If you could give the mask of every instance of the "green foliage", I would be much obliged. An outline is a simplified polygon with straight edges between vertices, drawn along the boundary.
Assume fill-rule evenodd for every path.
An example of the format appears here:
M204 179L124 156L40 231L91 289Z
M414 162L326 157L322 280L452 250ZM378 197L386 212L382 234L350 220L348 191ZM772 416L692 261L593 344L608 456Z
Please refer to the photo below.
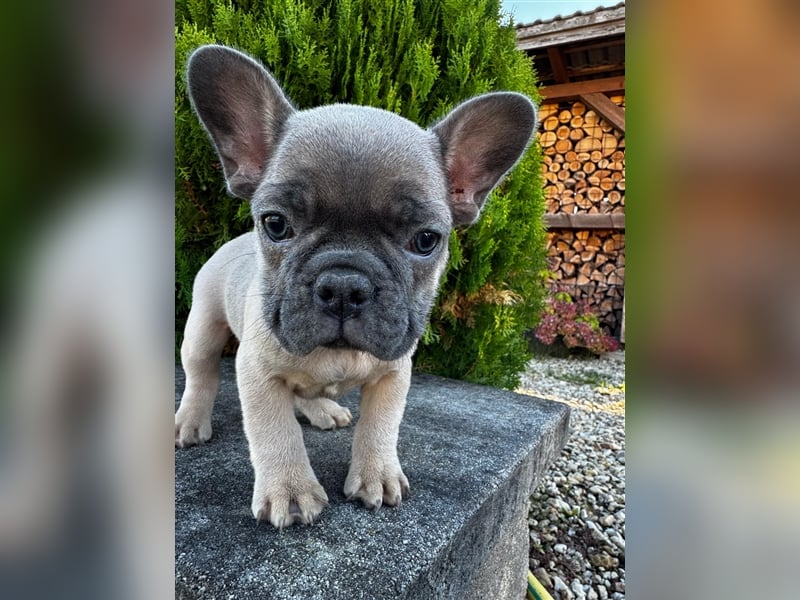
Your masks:
M423 125L434 122L462 100L492 90L519 91L538 101L535 79L530 60L516 50L513 25L501 25L500 0L388 0L380 3L367 0L178 0L176 4L176 320L181 330L188 310L194 273L219 245L252 227L246 205L226 196L220 164L191 109L185 92L184 71L189 52L203 43L225 43L257 57L270 69L299 109L334 102L365 104L393 111ZM533 145L510 177L492 195L478 224L451 235L449 269L442 283L439 300L415 359L419 369L444 375L513 389L530 355L523 333L535 325L542 308L545 235L541 222L544 205L540 175L541 154Z

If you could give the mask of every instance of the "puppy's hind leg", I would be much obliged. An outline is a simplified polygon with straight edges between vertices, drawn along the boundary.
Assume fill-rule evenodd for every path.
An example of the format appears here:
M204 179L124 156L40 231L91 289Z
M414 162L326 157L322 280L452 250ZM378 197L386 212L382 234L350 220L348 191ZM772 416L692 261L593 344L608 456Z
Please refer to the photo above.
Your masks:
M294 401L295 408L308 419L313 426L322 430L326 430L346 427L352 422L352 415L350 410L327 398L306 399L299 396L295 396Z
M192 308L188 318L181 350L182 363L186 377L186 385L179 408L175 416L175 447L185 447L209 441L211 435L211 415L220 380L219 366L222 351L231 334L228 324L214 311L200 303L196 303Z

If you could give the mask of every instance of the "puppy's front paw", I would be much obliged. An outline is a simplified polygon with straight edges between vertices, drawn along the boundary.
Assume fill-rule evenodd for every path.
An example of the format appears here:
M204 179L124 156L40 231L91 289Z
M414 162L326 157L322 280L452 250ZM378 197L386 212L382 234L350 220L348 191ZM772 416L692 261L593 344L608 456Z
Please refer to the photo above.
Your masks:
M343 407L334 401L326 398L320 398L309 400L298 397L295 400L295 405L298 409L310 422L313 426L323 430L327 430L346 427L352 422L352 413L345 407Z
M345 482L344 492L348 499L359 498L367 508L376 510L383 504L395 507L400 504L404 496L408 496L410 490L408 481L397 459L388 461L369 461L359 464L354 463L351 467Z
M312 473L311 477L301 478L286 476L271 484L262 485L257 481L253 497L252 508L253 514L258 521L268 520L274 527L281 529L294 523L312 524L321 511L328 505L328 496Z
M210 417L205 412L186 408L182 405L177 412L175 416L175 447L183 448L206 442L211 438L212 431Z

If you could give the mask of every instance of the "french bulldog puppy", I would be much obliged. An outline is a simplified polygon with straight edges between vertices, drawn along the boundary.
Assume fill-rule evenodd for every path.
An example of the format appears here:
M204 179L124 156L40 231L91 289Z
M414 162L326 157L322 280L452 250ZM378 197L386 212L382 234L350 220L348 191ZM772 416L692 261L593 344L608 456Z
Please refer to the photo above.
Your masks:
M231 332L240 340L235 366L246 435L255 476L252 513L280 529L295 522L312 523L327 503L327 496L310 466L294 407L323 429L349 425L352 414L334 401L348 390L361 387L360 418L354 430L351 463L343 493L371 508L398 505L410 488L397 456L398 433L411 376L411 357L424 330L447 259L451 228L474 223L489 193L522 156L536 126L535 107L523 94L489 93L462 103L428 131L391 112L374 108L339 104L296 111L267 70L249 56L223 46L199 47L189 58L187 75L190 98L219 155L230 194L250 201L255 230L224 244L198 272L181 352L187 382L175 420L175 445L183 448L210 439L212 406L218 388L220 353Z

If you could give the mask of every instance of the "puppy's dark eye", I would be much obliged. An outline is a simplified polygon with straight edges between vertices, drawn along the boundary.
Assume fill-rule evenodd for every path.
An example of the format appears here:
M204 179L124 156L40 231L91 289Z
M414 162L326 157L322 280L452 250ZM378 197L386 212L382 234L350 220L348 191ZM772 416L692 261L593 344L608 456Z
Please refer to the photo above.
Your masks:
M272 241L277 242L283 241L289 239L294 236L294 232L284 216L276 213L270 213L262 216L262 222L265 230L268 236Z
M430 231L421 231L415 235L409 243L408 249L417 254L425 256L430 255L438 245L441 236L437 233Z

